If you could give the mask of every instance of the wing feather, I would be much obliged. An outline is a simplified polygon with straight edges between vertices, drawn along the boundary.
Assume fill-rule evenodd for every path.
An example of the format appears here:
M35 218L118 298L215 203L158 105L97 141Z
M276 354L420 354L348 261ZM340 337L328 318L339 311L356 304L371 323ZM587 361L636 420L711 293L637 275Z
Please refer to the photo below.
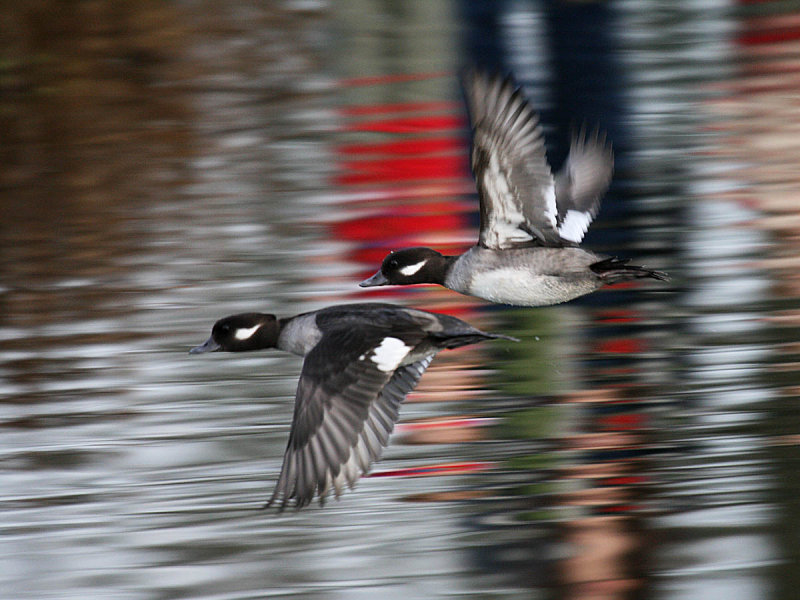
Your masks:
M588 135L583 128L572 136L568 158L555 178L555 190L558 209L558 225L559 235L570 243L579 244L599 209L601 200L610 185L614 164L613 151L605 136L597 130Z
M609 186L613 169L613 151L599 130L588 136L583 129L572 137L569 156L559 173L554 177L547 160L543 132L538 117L511 77L504 79L478 72L470 72L464 77L463 84L473 132L471 164L478 191L481 212L480 245L497 250L535 245L552 246L575 245L579 243L599 209L600 201Z
M561 245L557 229L554 178L546 158L543 133L537 116L511 78L503 79L472 71L463 80L473 134L471 160L481 207L481 226L479 243L487 248L498 249L535 245Z
M346 334L340 331L332 335L325 335L306 357L297 390L294 421L278 481L268 505L277 504L281 510L292 501L297 508L307 505L318 495L321 502L331 489L338 498L345 486L352 487L380 456L398 419L400 407L408 392L414 388L434 356L427 356L389 372L380 369L384 363L372 353L386 336L374 333L374 328L350 328ZM417 331L415 339L406 340L410 351L425 335ZM340 354L343 365L331 364L331 352Z

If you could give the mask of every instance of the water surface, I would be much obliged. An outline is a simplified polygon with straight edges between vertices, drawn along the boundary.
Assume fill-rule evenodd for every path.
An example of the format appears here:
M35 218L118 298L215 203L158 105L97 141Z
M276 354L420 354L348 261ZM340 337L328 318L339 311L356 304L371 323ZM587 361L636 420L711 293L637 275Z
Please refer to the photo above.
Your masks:
M420 2L293 2L256 6L245 3L78 3L68 11L52 3L2 9L4 40L0 64L2 150L0 242L0 598L362 598L793 598L797 587L798 485L796 214L798 16L783 3L673 2ZM513 69L542 114L553 164L562 161L570 128L578 122L600 123L614 142L618 172L586 245L671 272L672 282L611 288L567 305L535 310L493 306L434 287L365 291L356 286L391 248L424 243L452 253L473 243L478 220L456 73L469 62ZM250 309L286 315L338 303L376 298L454 314L480 327L519 336L521 344L497 342L441 354L405 405L396 436L373 473L339 501L281 514L260 510L280 469L301 361L285 354L188 356L218 317Z

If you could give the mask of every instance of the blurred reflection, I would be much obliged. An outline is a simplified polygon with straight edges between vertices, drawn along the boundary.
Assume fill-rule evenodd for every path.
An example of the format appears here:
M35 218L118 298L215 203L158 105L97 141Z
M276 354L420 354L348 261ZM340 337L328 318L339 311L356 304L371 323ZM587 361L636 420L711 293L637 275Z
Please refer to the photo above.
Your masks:
M797 14L785 3L503 0L498 2L394 1L191 2L41 2L0 6L0 101L2 212L0 223L0 467L2 471L0 597L366 597L621 598L669 597L794 598L798 541L797 414L796 168ZM515 72L543 116L553 165L562 161L570 128L584 121L611 130L619 170L586 246L635 256L675 276L675 294L628 286L543 310L506 310L432 287L362 291L356 285L391 248L425 243L455 254L475 240L478 205L468 168L466 123L457 85L457 70L472 62ZM299 363L281 356L229 357L201 365L184 356L217 317L242 310L293 313L356 298L378 298L454 314L482 327L520 336L522 343L496 349L468 349L441 356L412 396L385 461L342 503L278 517L257 511L279 469Z
M782 431L796 430L797 420L769 375L773 354L789 333L773 326L762 314L795 302L783 287L784 275L770 257L784 252L785 241L770 235L779 220L764 215L781 213L783 191L779 182L786 180L797 157L798 144L786 143L787 89L796 90L797 81L772 76L797 61L785 57L800 37L797 16L775 13L775 7L751 7L737 28L716 41L730 51L729 64L743 65L738 78L713 87L709 100L700 113L705 131L710 132L692 167L689 190L700 202L687 206L684 248L688 289L680 304L690 311L680 346L682 399L664 422L672 426L664 437L681 450L659 462L663 483L660 490L667 510L653 524L670 536L654 557L667 566L658 584L659 596L676 598L714 594L731 598L790 598L796 595L795 551L796 543L793 524L797 504L778 510L770 498L797 496L797 477L787 472L769 437L775 427Z
M121 310L104 304L110 294L130 292L124 273L124 260L148 240L132 235L130 214L156 201L166 189L176 189L182 175L183 156L191 152L187 100L181 93L181 78L191 75L180 68L173 56L186 42L187 32L175 10L160 3L127 3L112 6L101 3L80 3L74 7L36 3L3 10L3 53L0 128L5 133L2 148L3 211L0 240L5 324L25 327L80 318L118 316ZM168 93L154 93L156 86L163 81L172 82Z

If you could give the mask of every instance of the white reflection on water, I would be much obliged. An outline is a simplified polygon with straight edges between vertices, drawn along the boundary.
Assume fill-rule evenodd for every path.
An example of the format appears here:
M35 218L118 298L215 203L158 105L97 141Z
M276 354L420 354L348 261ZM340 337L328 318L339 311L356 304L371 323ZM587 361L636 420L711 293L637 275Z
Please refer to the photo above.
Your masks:
M687 188L693 200L687 206L682 244L688 292L683 295L680 305L694 311L680 342L684 400L676 404L673 416L681 425L665 436L671 443L688 449L660 462L663 481L660 496L667 514L654 520L654 528L669 537L654 553L660 564L656 598L767 598L772 588L764 570L780 562L780 551L768 530L777 516L776 508L765 500L775 481L765 457L765 438L749 432L767 417L765 411L775 397L764 385L765 368L774 350L766 341L741 343L765 336L766 326L758 308L770 297L771 277L754 262L770 244L765 233L751 226L759 214L738 201L721 199L728 192L746 185L731 179L723 159L706 158L697 162ZM715 527L720 533L711 536L700 533Z

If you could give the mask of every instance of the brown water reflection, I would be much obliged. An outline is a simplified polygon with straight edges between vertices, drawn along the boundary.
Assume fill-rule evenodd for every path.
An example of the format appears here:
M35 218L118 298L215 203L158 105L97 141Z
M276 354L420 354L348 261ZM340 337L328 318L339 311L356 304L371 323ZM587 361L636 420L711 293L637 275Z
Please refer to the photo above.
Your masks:
M0 597L398 597L731 598L794 597L797 559L797 286L795 281L796 15L780 3L743 4L741 16L727 13L727 3L544 3L352 2L337 3L39 2L0 6L0 341L0 378ZM476 221L455 72L465 61L497 51L525 80L553 126L554 155L564 137L559 111L577 111L598 88L593 78L563 103L572 51L579 62L611 42L621 49L601 66L614 93L589 103L593 117L606 110L620 159L616 182L589 246L635 256L674 274L674 290L619 288L552 310L506 310L429 287L390 291L390 300L444 312L523 338L521 344L443 353L408 400L399 432L375 474L337 504L276 516L258 511L281 464L299 363L279 354L190 360L185 353L220 315L254 308L284 315L367 296L354 285L390 247L424 242L453 252L474 240ZM611 18L602 35L551 35Z
M148 245L149 234L137 217L156 208L164 194L174 195L185 180L186 157L192 154L191 115L187 97L180 92L184 82L195 76L187 63L177 60L189 42L187 30L176 10L161 3L59 3L38 2L4 6L2 18L2 101L0 111L3 192L0 246L3 285L7 287L2 297L4 326L33 327L88 318L113 319L131 310L130 303L113 301L138 291L129 280L135 265L128 259ZM116 332L117 339L124 342L124 333Z

